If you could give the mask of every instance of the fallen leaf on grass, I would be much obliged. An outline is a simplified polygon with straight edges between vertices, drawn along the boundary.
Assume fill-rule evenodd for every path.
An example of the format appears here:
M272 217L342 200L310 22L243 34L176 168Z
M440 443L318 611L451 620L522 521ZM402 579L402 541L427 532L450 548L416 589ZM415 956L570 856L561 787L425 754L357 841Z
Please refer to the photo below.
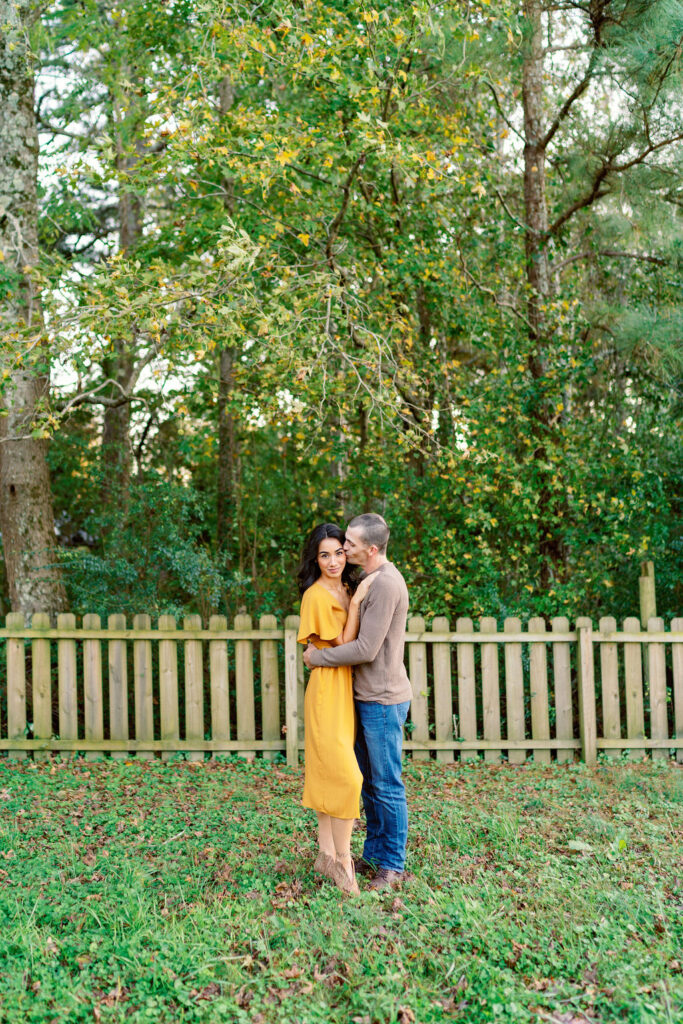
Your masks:
M415 1020L415 1016L412 1010L408 1007L399 1007L397 1018L398 1024L414 1024Z
M217 983L212 982L200 990L191 990L190 995L195 1001L210 1000L221 994L221 987Z

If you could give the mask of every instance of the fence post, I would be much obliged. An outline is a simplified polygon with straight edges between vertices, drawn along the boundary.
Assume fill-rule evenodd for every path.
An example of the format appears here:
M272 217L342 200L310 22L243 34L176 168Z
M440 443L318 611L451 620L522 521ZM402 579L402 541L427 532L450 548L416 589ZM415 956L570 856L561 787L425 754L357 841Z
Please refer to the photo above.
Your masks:
M7 702L8 738L23 741L26 737L26 687L25 644L23 638L15 638L7 640L7 679L8 693ZM6 618L6 629L11 630L24 630L25 621L23 613L9 613ZM8 754L10 759L26 759L28 755L27 750L9 749Z
M649 619L657 616L656 605L656 593L654 561L645 561L641 563L641 575L639 581L640 613L641 628L647 631Z
M32 686L33 708L33 734L36 739L49 740L52 736L51 668L50 659L50 639L36 639L32 639ZM32 617L31 628L37 631L50 628L50 617L48 613L35 612ZM44 761L49 759L49 752L35 750L34 761Z
M582 756L586 765L591 766L597 764L597 734L593 646L591 618L581 617L576 620L578 639L578 676L579 720Z
M297 637L299 622L299 616L287 616L285 620L284 642L285 650L285 723L286 757L288 765L294 767L298 765L298 725L297 692L298 688L297 679Z

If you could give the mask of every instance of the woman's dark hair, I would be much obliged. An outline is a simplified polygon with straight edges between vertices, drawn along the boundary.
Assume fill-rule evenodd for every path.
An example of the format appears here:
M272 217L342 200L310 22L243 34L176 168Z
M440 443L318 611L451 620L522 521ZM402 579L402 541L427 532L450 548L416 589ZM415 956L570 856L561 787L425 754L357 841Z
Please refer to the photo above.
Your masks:
M327 538L337 539L342 546L345 540L345 534L336 524L324 523L315 527L308 536L304 545L297 577L299 591L301 595L321 576L321 571L317 561L320 542ZM358 585L358 581L354 574L354 568L347 564L342 573L342 581L349 589L352 594Z

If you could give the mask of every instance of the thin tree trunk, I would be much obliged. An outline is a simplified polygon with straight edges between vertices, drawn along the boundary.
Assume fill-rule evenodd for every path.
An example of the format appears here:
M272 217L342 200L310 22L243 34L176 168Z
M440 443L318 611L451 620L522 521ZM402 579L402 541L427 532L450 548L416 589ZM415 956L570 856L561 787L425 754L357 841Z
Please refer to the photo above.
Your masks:
M224 348L219 355L218 465L217 494L217 545L219 549L225 548L225 557L229 559L229 540L237 509L237 490L239 478L237 424L231 408L231 399L234 388L234 363L235 353L232 348ZM226 117L234 102L234 91L231 78L225 75L219 84L219 105L221 117ZM225 197L224 206L227 214L231 215L233 211L233 184L230 178L225 178L222 183ZM242 564L242 543L240 539L240 564Z
M554 522L560 512L558 496L550 484L550 473L547 468L547 444L549 432L553 429L545 389L551 346L546 311L555 291L548 250L548 216L546 182L546 150L544 116L544 89L543 0L525 0L524 7L527 34L523 67L523 97L525 144L524 153L524 178L526 275L529 288L527 312L531 345L528 360L529 369L535 382L535 393L531 412L535 444L533 455L538 465L540 583L543 588L550 586L556 569L563 558L563 545Z
M30 4L25 0L0 0L0 186L0 274L5 278L0 313L4 383L0 421L0 521L7 578L12 608L29 616L39 610L55 613L66 608L66 597L56 559L54 519L46 454L47 441L32 436L37 412L49 394L48 347L38 339L43 325L40 298L30 276L30 268L36 265L38 253L37 194L38 141L34 107L34 84L27 44Z
M132 450L130 434L130 403L128 400L117 406L104 407L102 441L103 497L106 503L111 499L126 502L132 466ZM113 351L103 365L105 375L119 385L110 395L115 398L128 393L134 373L137 354L135 338L117 337L113 339ZM125 189L120 189L118 204L119 250L128 253L134 249L142 233L142 204L139 196ZM127 110L122 110L120 102L114 102L113 113L116 131L116 166L119 173L128 174L133 171L139 159L140 139L135 138L133 152L127 134ZM124 63L121 74L130 78L132 70ZM134 123L135 130L140 127L141 119L137 118ZM131 106L134 101L131 95Z
M218 463L217 510L217 543L219 548L223 548L228 542L236 511L237 461L238 457L235 421L230 408L230 401L234 385L234 350L225 348L221 351L219 359L219 415L218 435L219 442Z

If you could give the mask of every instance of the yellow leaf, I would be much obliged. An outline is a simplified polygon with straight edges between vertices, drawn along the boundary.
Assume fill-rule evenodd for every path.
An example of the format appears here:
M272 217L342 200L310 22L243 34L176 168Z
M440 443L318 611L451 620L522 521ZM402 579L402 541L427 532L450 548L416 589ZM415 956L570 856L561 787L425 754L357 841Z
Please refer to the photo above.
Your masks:
M308 233L301 233L296 236L302 243L304 246L308 246L310 237Z

